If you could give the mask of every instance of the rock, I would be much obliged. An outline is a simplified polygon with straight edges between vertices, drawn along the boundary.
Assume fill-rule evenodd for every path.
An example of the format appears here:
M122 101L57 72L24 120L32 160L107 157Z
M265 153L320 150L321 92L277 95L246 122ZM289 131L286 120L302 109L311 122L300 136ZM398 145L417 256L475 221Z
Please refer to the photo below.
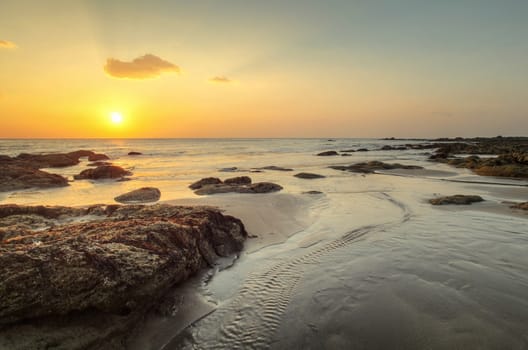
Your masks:
M357 149L356 152L368 152L369 150L365 148L359 148L361 149Z
M112 165L103 165L97 167L93 169L88 169L84 170L79 174L74 176L74 179L78 180L85 179L91 179L95 180L102 179L115 179L122 178L125 176L132 175L132 173L118 166Z
M114 198L115 201L122 203L138 203L155 202L160 199L161 193L159 189L151 187L144 187L121 195Z
M509 207L515 209L528 210L528 202L521 202L523 203L518 203L514 205L513 205Z
M469 205L473 203L478 202L485 201L482 197L475 195L455 195L451 196L448 196L431 199L428 201L433 205L445 205L449 204L462 205Z
M236 167L226 167L228 168L223 168L219 169L219 172L234 172L238 171L238 168Z
M248 233L239 219L224 215L218 210L210 208L179 207L166 205L136 206L117 206L110 216L100 216L94 221L61 225L4 240L0 246L0 341L5 348L14 349L24 348L31 349L66 348L70 349L111 348L108 342L123 345L125 332L135 327L148 310L160 303L162 297L174 286L184 281L204 267L211 266L217 258L231 255L241 250Z
M190 185L189 188L194 190L199 189L206 185L222 184L222 182L219 178L209 177L208 178L204 178Z
M310 191L301 192L304 194L306 194L313 195L321 194L324 192L314 190L310 190Z
M35 187L40 188L47 188L68 186L68 180L60 175L48 173L40 170L20 166L15 164L0 164L0 191L10 191L31 188Z
M140 152L132 151L127 154L130 156L135 156L142 155L142 153Z
M252 181L250 177L246 176L241 176L239 177L229 178L225 180L224 179L224 184L231 185L248 185L252 183Z
M380 150L405 150L408 148L404 146L396 146L387 145L383 146Z
M290 168L286 168L277 166L264 166L266 167L256 168L256 170L265 170L282 171L292 171L294 170Z
M325 152L318 153L317 156L337 156L338 154L338 152L334 151L323 151Z
M72 156L68 154L32 154L22 153L16 157L16 160L26 163L26 167L31 167L37 169L43 168L62 167L72 166L79 163L79 159Z
M246 176L242 176L224 180L226 181L224 182L217 178L207 178L200 180L188 187L195 190L194 194L201 195L207 195L225 193L268 193L282 190L281 186L273 183L265 182L256 183L252 184L252 179Z
M277 184L268 182L258 182L260 183L255 183L249 186L249 193L266 193L275 192L279 191L283 189L283 187Z
M342 153L341 156L353 156L351 154L347 153Z
M294 176L298 178L307 179L314 179L325 178L325 176L321 175L318 174L301 172L302 173L295 174Z
M106 155L104 154L93 154L87 157L90 162L102 161L111 159Z
M362 173L373 173L378 170L404 169L423 169L423 167L410 165L404 165L397 163L391 164L385 163L378 161L372 161L368 162L357 163L349 166L330 166L331 169L353 172Z
M353 149L348 149L346 150L342 150L339 152L346 153L352 153L357 152Z

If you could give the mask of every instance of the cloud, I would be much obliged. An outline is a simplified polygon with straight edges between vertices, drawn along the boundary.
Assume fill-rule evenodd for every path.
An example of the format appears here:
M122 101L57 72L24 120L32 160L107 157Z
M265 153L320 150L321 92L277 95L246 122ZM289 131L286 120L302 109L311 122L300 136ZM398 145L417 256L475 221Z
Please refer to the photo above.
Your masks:
M114 77L120 78L141 79L155 78L164 73L170 73L172 72L177 73L180 71L179 67L152 54L147 54L133 60L130 62L123 61L112 58L108 58L104 67L106 73Z
M211 82L218 83L230 83L231 81L232 80L224 76L216 76L209 79Z
M4 40L0 40L0 49L13 49L17 48L17 45L14 43L10 41Z

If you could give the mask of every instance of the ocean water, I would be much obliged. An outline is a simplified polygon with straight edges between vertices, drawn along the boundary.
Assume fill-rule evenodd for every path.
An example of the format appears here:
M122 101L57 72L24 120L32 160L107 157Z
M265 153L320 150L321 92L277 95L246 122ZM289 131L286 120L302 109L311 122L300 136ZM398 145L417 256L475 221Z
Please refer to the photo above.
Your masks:
M21 152L59 152L88 149L108 154L114 163L133 170L132 180L125 182L72 181L69 188L19 191L1 194L0 203L81 205L112 202L115 195L143 186L160 187L163 200L183 200L197 198L186 186L205 176L227 177L247 175L255 180L280 183L285 189L279 193L260 195L220 195L219 200L242 201L250 208L252 202L270 202L293 221L304 224L285 240L243 252L233 265L203 277L196 288L215 310L182 330L174 325L180 315L164 320L165 330L158 333L150 329L141 344L130 342L129 349L528 349L528 234L526 213L513 211L504 202L528 201L528 181L478 177L469 171L427 161L427 150L379 151L383 145L412 142L363 139L238 139L234 140L0 140L0 154L16 155ZM415 172L398 171L367 175L329 170L328 165L346 165L370 159L423 166L426 170ZM480 194L486 201L466 207L433 207L426 201L436 195ZM317 152L342 149L367 148L370 152L356 152L348 157L316 157ZM265 171L257 174L250 170L270 165L294 168L295 172ZM77 167L48 170L71 177L86 167L85 160ZM302 171L327 175L325 179L305 180L291 176ZM277 217L263 213L270 234L275 234ZM143 152L139 157L126 156L129 151ZM311 190L322 191L320 195L302 194ZM293 211L288 206L299 204L301 210ZM226 172L221 169L236 167L238 171Z

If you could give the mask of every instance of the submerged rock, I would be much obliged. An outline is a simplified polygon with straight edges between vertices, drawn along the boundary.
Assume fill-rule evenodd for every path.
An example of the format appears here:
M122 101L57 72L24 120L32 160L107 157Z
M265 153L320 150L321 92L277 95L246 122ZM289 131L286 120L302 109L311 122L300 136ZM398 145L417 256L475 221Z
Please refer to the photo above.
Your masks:
M294 176L298 178L307 179L314 179L325 178L325 176L317 174L311 173L302 172L294 175Z
M88 169L84 170L79 174L74 176L74 179L78 180L85 179L91 179L95 180L102 179L117 179L122 178L125 176L132 175L132 173L118 166L112 165L102 165L92 169Z
M142 155L142 153L140 152L132 151L127 154L130 156L135 156Z
M461 205L469 205L473 203L480 202L484 201L484 199L477 195L454 195L450 196L447 196L430 199L429 202L433 205L446 205L450 204Z
M318 153L317 156L337 156L338 154L338 152L334 151L323 151L325 152Z
M161 193L158 188L148 187L144 187L121 195L114 198L115 201L122 203L136 203L155 202L160 199Z
M302 194L307 194L312 195L323 194L323 192L315 190L312 190L308 191L302 192Z
M408 165L404 165L397 163L391 164L385 163L378 161L371 161L369 162L364 162L358 163L348 166L330 166L331 169L353 172L362 173L373 173L378 170L404 169L424 169L420 166Z
M10 349L43 349L60 347L67 349L106 348L103 344L122 342L124 332L134 327L148 309L156 305L159 299L174 285L182 282L202 268L212 264L218 257L229 256L241 250L248 234L240 220L222 214L219 210L208 208L181 207L165 205L143 206L116 206L110 214L98 216L95 221L62 225L39 231L26 231L25 235L4 240L0 246L0 345ZM42 209L36 210L20 207L16 210L39 213Z

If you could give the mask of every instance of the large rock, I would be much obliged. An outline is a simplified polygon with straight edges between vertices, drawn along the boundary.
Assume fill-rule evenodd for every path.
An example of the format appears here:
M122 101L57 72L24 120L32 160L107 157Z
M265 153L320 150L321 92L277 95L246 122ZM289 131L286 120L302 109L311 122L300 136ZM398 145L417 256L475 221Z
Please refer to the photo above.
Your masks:
M33 187L42 188L61 187L68 186L68 180L60 175L48 173L43 171L31 168L28 168L14 164L0 164L0 191L10 191L31 188Z
M122 203L142 203L155 202L160 199L161 193L159 189L151 187L144 187L121 195L114 198L115 201Z
M282 186L272 183L266 182L252 183L251 178L244 176L227 179L223 182L217 178L205 178L198 181L189 186L190 188L195 190L194 193L198 195L207 195L225 193L265 193L274 192L282 190Z
M423 167L410 165L404 165L397 163L391 164L385 163L378 161L372 161L368 162L364 162L358 163L348 166L330 166L330 168L338 170L353 172L362 173L373 173L378 170L406 169L423 169Z
M74 179L78 180L83 179L92 179L96 180L101 179L117 179L122 178L125 176L132 175L132 173L118 166L112 165L102 165L92 169L87 169L83 170L80 174L74 176Z
M480 202L484 201L484 199L477 195L454 195L450 196L447 196L430 199L429 202L433 205L446 205L450 204L459 205L469 205L473 203Z
M238 219L221 214L219 210L207 208L179 207L166 205L142 206L119 206L115 205L93 211L103 213L94 221L61 225L37 231L26 231L24 235L4 240L0 247L0 346L7 349L46 349L50 348L79 349L109 349L108 343L122 338L120 333L132 328L137 321L173 286L184 281L204 267L209 266L219 257L229 256L241 250L247 235L243 225ZM38 213L42 210L19 209L13 211Z

